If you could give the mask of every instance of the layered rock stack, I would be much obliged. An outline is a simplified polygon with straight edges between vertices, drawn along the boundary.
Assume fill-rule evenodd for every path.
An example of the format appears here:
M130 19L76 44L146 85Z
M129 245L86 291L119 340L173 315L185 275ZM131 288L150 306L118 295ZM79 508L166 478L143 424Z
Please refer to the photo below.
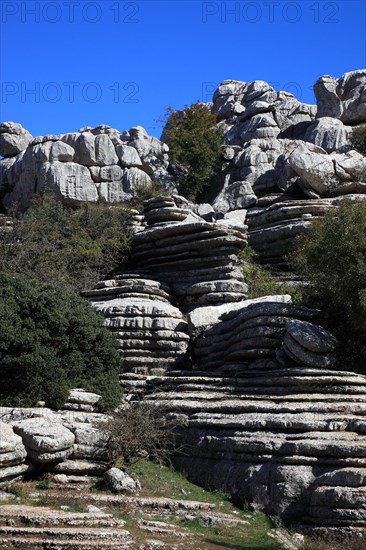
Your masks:
M289 255L295 250L297 238L308 230L313 221L320 218L330 209L335 207L330 199L298 199L288 197L287 200L278 200L267 206L252 208L247 213L247 222L249 230L248 243L256 252L260 261L278 270L288 270Z
M123 364L124 370L148 374L152 370L163 370L182 367L186 367L189 363L188 354L188 326L180 310L171 304L171 298L168 285L134 274L117 275L113 280L101 281L94 290L85 292L84 296L88 298L98 313L106 317L104 324L116 336L119 348L123 358Z
M304 321L292 319L286 323L286 331L283 340L282 349L285 355L300 365L318 368L326 368L330 366L334 363L335 359L333 352L337 346L337 341L333 335L321 327Z
M0 420L0 487L4 486L12 482L22 479L22 476L31 469L29 465L25 463L27 452L20 436L15 434L11 426Z
M365 487L366 455L365 451L366 377L353 373L301 366L293 362L283 366L275 359L261 359L250 363L234 377L205 371L171 373L167 377L146 379L145 400L162 405L170 412L177 414L187 427L183 433L184 454L176 459L176 466L192 480L207 487L228 492L288 521L301 523L301 528L330 529L346 532L362 531L366 528ZM131 392L132 386L126 383L126 387Z
M243 281L243 277L238 265L237 254L246 244L246 225L226 218L215 222L208 222L188 209L178 208L173 197L157 197L145 202L145 218L148 224L147 228L133 237L132 244L132 260L137 267L147 270L157 278L169 284L181 307L185 311L201 305L240 301L245 297L247 288Z
M221 314L213 326L208 326L194 339L192 345L195 358L201 369L211 371L240 371L245 370L250 362L259 359L275 357L276 349L280 347L284 338L288 338L288 331L296 324L291 325L290 319L314 319L319 315L319 311L293 305L285 302L288 296L265 297L263 300L243 302L228 312ZM189 315L189 325L192 332L197 332L197 326L205 312L198 308ZM312 326L309 322L306 326Z
M107 439L103 429L103 424L109 417L96 411L96 403L101 399L99 395L80 389L75 389L70 392L68 400L63 409L55 411L45 407L25 408L1 407L0 438L0 486L22 479L25 474L35 469L39 472L52 472L72 476L97 475L106 471L108 467L105 462L107 455Z

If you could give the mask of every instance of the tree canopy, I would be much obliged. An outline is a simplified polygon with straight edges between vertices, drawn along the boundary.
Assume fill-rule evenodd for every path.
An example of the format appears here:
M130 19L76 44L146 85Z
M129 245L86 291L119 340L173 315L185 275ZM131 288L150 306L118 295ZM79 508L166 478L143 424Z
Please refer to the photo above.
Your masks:
M102 322L92 307L85 299L57 284L43 283L20 274L0 273L0 401L3 405L22 406L34 406L39 399L45 401L47 406L58 408L65 402L71 388L79 387L102 394L101 410L111 409L118 404L121 394L119 383L119 374L121 366L120 356L117 350L115 338L102 326Z
M186 106L182 111L174 111L170 108L167 109L167 122L163 133L163 137L168 145L170 152L170 159L184 167L186 171L179 179L177 186L179 193L191 200L196 200L199 195L211 182L218 168L221 147L222 131L215 127L216 117L205 104L198 102L190 106Z

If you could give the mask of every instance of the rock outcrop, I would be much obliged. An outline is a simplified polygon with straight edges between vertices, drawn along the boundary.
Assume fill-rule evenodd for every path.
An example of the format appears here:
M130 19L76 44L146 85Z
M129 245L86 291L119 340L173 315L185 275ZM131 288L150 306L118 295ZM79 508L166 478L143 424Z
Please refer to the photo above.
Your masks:
M27 453L21 437L15 434L12 428L4 422L0 420L0 487L6 485L10 482L22 479L22 476L32 468L29 465L24 463Z
M0 411L2 420L0 424L0 484L6 485L13 481L22 479L25 474L35 469L39 472L52 472L79 476L103 474L107 469L106 463L107 455L106 449L107 437L103 429L103 423L108 419L106 415L96 412L96 404L101 396L81 389L75 389L70 392L69 398L63 409L56 411L44 407L26 408L18 408L2 407Z
M366 377L351 373L305 367L293 363L285 368L273 359L253 363L235 377L199 372L173 373L166 378L148 380L146 399L162 405L186 422L187 427L183 434L187 451L176 460L176 465L193 480L212 488L227 491L246 501L254 502L272 514L313 527L323 525L341 530L355 529L363 530L366 524L365 499L365 437L364 426Z
M132 260L137 267L149 270L156 278L169 284L182 309L186 311L200 305L239 301L245 297L247 289L240 271L237 267L237 255L246 245L246 227L242 221L226 218L213 222L206 221L202 217L187 209L177 207L174 198L158 197L145 202L145 218L148 225L144 231L136 234L132 241Z
M4 122L0 127L0 154L5 157L0 162L0 192L2 191L4 207L9 208L15 204L20 211L24 211L29 205L34 193L52 192L66 204L74 206L84 202L121 202L130 200L137 190L151 187L155 182L166 190L175 190L175 185L172 177L168 171L168 146L148 134L142 127L136 127L122 133L106 125L102 125L95 128L87 127L76 132L60 135L47 135L34 138L18 124Z
M290 94L276 91L263 81L248 83L236 81L224 81L213 95L212 112L218 116L218 125L223 132L222 164L219 179L221 189L212 202L216 210L224 213L232 210L247 209L249 243L265 262L281 269L287 267L286 257L292 250L295 237L307 231L313 220L324 212L329 205L328 198L356 194L366 199L366 157L353 149L350 139L353 128L366 122L366 70L360 70L347 73L337 80L331 77L321 77L314 86L318 106L302 104ZM290 200L294 201L293 206L305 206L303 213L292 214L286 203ZM262 229L257 226L263 212L268 221ZM276 223L271 222L275 213Z
M118 276L112 280L101 281L94 290L85 292L84 296L88 298L98 313L106 317L104 324L110 329L117 338L118 346L123 358L124 369L147 374L151 371L165 370L182 367L189 363L188 352L188 327L181 311L170 303L169 286L152 279L144 278L137 274L127 274Z

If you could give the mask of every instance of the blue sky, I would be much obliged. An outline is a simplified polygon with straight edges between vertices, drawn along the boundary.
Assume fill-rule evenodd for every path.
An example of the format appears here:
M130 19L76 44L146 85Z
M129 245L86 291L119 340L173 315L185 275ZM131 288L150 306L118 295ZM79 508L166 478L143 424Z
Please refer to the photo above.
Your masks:
M20 123L34 135L74 131L85 125L107 124L121 130L140 124L150 133L159 137L161 130L157 121L169 105L177 109L199 100L211 100L213 90L225 79L249 81L260 79L271 83L275 88L289 91L305 102L314 103L312 86L319 76L329 74L338 77L347 71L366 67L366 13L364 0L319 1L315 0L290 1L274 0L233 2L199 1L56 0L26 1L2 0L0 4L1 24L1 121L10 120Z

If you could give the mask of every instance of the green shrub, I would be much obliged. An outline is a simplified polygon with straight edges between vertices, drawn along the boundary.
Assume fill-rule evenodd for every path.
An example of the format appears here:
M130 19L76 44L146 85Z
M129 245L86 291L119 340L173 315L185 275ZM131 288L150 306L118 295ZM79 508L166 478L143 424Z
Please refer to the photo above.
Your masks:
M256 261L256 254L250 247L246 247L238 256L243 265L243 270L244 280L248 287L248 292L247 296L249 299L256 298L263 296L281 294L290 294L295 302L300 299L300 292L299 288L286 283L279 283L270 271Z
M362 124L361 126L355 127L352 131L350 139L353 146L356 150L365 155L366 155L366 124Z
M96 281L116 267L124 258L129 246L131 213L126 208L97 204L87 204L74 211L67 208L50 195L44 198L36 197L33 204L21 219L14 219L14 231L1 234L0 241L0 269L24 274L42 281L55 281L60 282L75 290L90 288Z
M45 401L47 406L59 407L65 402L70 388L81 387L102 395L101 410L110 409L118 404L121 392L118 379L120 370L120 356L116 348L116 342L112 335L101 325L101 321L89 303L76 294L57 284L43 283L24 276L0 272L0 400L3 405L20 406L33 406L39 400Z
M335 322L347 323L355 330L366 330L366 305L365 301L366 285L366 204L344 200L338 208L327 212L323 217L312 224L308 233L300 238L297 250L293 257L293 265L302 278L310 282L307 294L322 307Z
M173 111L170 107L167 111L167 122L162 135L169 147L171 160L181 165L186 169L177 182L177 187L180 194L191 200L195 200L202 191L210 185L218 168L220 155L222 136L221 130L215 128L216 116L211 113L209 108L204 104L197 102L189 107L185 107L183 111Z
M340 342L340 364L347 365L352 369L365 368L364 359L366 351L366 204L344 200L338 208L327 212L323 217L312 224L308 233L300 238L298 248L292 259L295 269L303 279L310 283L305 289L304 297L309 304L320 308L324 313L326 323L336 334Z

